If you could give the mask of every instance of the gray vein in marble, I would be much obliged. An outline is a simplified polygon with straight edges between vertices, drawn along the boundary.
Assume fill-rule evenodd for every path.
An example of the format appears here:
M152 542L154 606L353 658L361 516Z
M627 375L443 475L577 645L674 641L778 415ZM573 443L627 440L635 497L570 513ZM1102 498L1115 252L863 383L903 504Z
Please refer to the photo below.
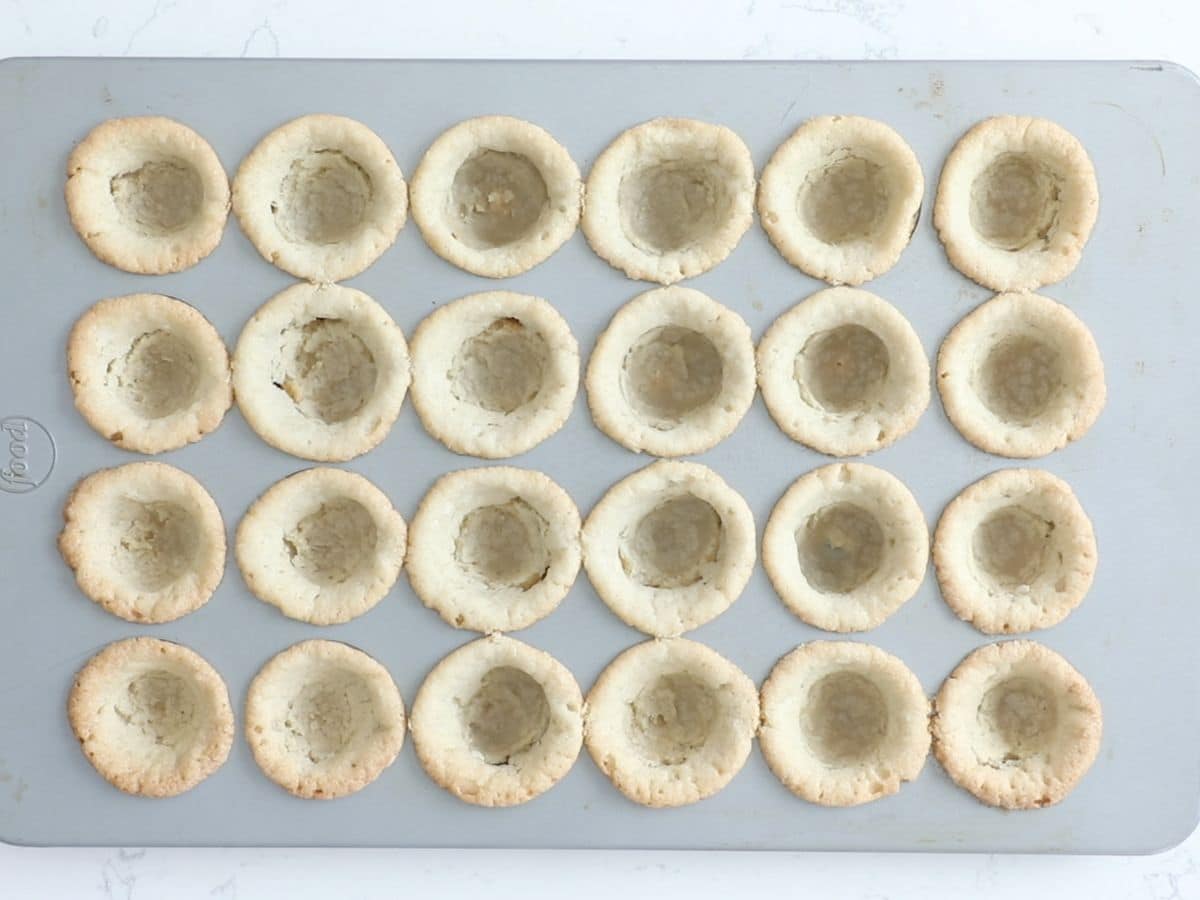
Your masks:
M157 20L161 13L175 5L173 1L169 3L164 0L155 0L153 7L148 17L136 28L131 32L126 46L122 54L127 57L131 53L135 42L140 35L152 24Z
M9 0L9 4L15 12L15 17L22 27L27 36L32 36L32 28L29 20L26 14L21 0Z
M127 864L119 858L119 854L106 860L101 871L101 881L99 885L102 895L110 900L132 900L136 884L137 876Z
M877 45L868 42L864 42L863 47L863 58L870 60L896 59L897 55L897 49L895 44L889 43Z
M890 33L892 20L902 11L902 4L894 2L878 2L878 0L832 0L832 2L819 3L812 0L800 0L800 2L790 2L781 4L781 8L797 10L813 14L842 16L879 31Z
M1190 853L1176 853L1172 856L1181 858L1182 866L1166 868L1159 872L1144 874L1144 880L1147 896L1156 900L1185 900L1185 898L1195 896L1195 877L1198 873L1196 861Z
M769 58L771 54L772 42L770 34L764 34L762 38L757 42L748 46L743 50L742 57L744 59Z
M251 50L259 36L263 35L265 40L269 42L269 53L265 55L276 57L280 57L280 42L268 19L264 19L262 23L251 31L247 36L243 44L240 56L245 58L251 55ZM253 56L260 56L264 55L256 52Z

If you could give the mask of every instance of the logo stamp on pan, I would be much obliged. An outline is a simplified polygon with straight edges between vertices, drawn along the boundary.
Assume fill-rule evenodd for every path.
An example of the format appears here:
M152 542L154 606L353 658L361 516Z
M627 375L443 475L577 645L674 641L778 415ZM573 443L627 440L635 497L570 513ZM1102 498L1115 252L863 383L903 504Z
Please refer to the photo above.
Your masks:
M34 419L26 416L14 415L0 419L0 491L18 494L31 492L45 482L52 471L56 458L56 447L52 436L46 428Z

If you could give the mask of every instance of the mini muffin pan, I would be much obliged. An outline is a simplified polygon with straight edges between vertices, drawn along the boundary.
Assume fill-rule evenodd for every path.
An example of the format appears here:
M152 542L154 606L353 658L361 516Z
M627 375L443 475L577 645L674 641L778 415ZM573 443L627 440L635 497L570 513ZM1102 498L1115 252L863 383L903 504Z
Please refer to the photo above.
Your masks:
M1133 853L1165 849L1191 832L1200 808L1200 602L1200 561L1190 528L1200 507L1198 431L1200 234L1200 88L1190 72L1161 63L728 63L134 60L44 59L0 63L0 118L7 134L0 176L0 251L5 279L0 384L0 839L24 844L738 848ZM303 801L283 792L257 769L241 732L245 692L254 673L275 653L303 638L330 638L362 648L390 669L408 705L437 660L476 635L453 629L418 601L404 577L373 611L343 626L316 627L291 620L250 594L230 554L223 582L205 608L170 624L138 627L107 614L81 594L55 548L64 500L78 478L99 468L144 459L105 442L74 410L65 367L66 336L78 316L99 298L150 290L186 299L210 319L231 347L251 313L294 280L262 260L231 218L217 251L187 272L152 277L126 274L95 260L71 228L63 199L66 160L76 142L106 117L160 114L188 123L212 144L230 174L267 131L312 111L350 115L378 132L410 178L425 148L446 128L471 116L508 113L543 126L569 150L583 172L621 130L658 115L688 116L728 125L750 146L758 170L799 123L815 114L854 113L887 121L912 145L925 171L925 204L914 238L894 269L864 286L892 303L911 321L931 359L949 328L991 294L950 268L928 216L942 162L958 136L986 115L1016 113L1053 118L1079 137L1095 162L1102 197L1099 221L1075 273L1041 291L1074 309L1094 332L1107 368L1109 405L1084 439L1034 464L1067 479L1094 522L1100 562L1091 594L1065 622L1031 636L1061 653L1089 679L1105 709L1100 758L1072 795L1048 809L1008 814L981 805L929 759L920 776L891 797L856 808L828 809L800 801L771 775L758 748L724 791L691 807L650 811L625 800L585 754L556 788L522 807L488 810L463 804L424 776L409 740L394 765L361 793L331 802ZM76 669L106 643L138 633L180 641L208 659L228 683L240 727L228 764L192 791L167 801L126 796L108 785L85 761L67 723L66 698ZM497 287L544 296L567 318L585 358L616 309L651 286L629 280L592 253L578 232L542 266L499 282L471 275L439 259L409 222L392 248L351 284L376 298L409 336L425 314L456 297ZM234 409L218 430L193 445L155 457L195 475L219 504L230 536L251 502L275 481L310 464L267 446ZM945 504L968 484L996 469L1022 464L977 451L949 426L936 397L912 433L865 460L898 476L915 494L932 528ZM797 476L830 461L785 437L758 398L735 433L699 458L747 498L760 535L773 505ZM756 222L727 261L686 283L742 314L757 339L777 316L822 286L785 263ZM931 695L967 652L989 641L943 603L930 568L916 596L877 629L856 636L902 658ZM733 660L759 685L779 658L801 642L828 637L786 611L759 564L741 598L724 614L688 635ZM543 471L564 486L585 514L614 482L652 461L622 448L593 427L582 390L564 430L510 463ZM582 574L557 611L514 637L554 654L587 690L608 661L643 637L606 609ZM343 465L378 484L408 520L439 474L487 462L455 455L425 433L407 400L390 434L374 451Z

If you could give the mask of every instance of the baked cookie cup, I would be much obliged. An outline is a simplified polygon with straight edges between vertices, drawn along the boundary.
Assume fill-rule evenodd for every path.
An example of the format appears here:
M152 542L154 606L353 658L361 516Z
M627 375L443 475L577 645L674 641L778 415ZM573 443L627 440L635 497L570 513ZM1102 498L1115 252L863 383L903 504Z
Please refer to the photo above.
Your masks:
M601 770L626 797L647 807L679 807L702 800L723 789L743 767L759 724L759 704L755 685L737 666L706 646L681 638L648 640L621 653L601 674L587 696L584 717L584 740L590 755Z
M1061 802L1080 782L1098 755L1102 730L1102 706L1085 678L1060 655L1035 641L1016 640L987 645L969 654L946 679L933 701L932 736L935 757L954 781L986 804L1007 809L1041 808Z
M1093 581L1098 556L1096 540L1090 520L1068 484L1045 470L1013 469L992 473L964 490L945 508L935 531L932 556L942 596L955 614L986 634L1017 633L1053 626L1066 618L1082 601Z
M150 454L176 449L198 440L218 427L233 401L229 354L218 332L202 314L185 302L157 294L136 294L97 301L75 324L68 339L67 368L76 408L95 431L124 449Z
M413 363L412 402L427 432L456 453L491 459L512 457L526 452L559 431L571 413L578 388L580 364L578 346L564 318L541 297L504 291L494 291L470 295L445 304L424 319L413 334L411 347Z
M571 672L549 654L513 639L495 633L462 646L442 659L426 678L414 701L410 722L415 750L423 768L435 782L463 801L481 806L500 807L522 804L549 790L568 773L580 753L583 733L583 696Z
M792 439L832 456L850 456L873 452L900 439L914 428L930 401L930 368L916 331L896 308L874 294L858 289L843 287L820 290L780 316L764 333L757 350L758 380L765 404L776 423Z
M867 631L880 625L916 593L924 576L929 554L929 532L919 505L904 484L885 470L859 463L836 463L811 471L795 481L773 508L763 534L763 565L776 591L788 609L812 627L839 632Z
M553 612L566 595L577 576L581 560L579 512L570 497L558 484L540 472L509 467L485 467L452 472L441 477L425 496L412 521L406 566L410 585L423 602L454 627L486 632L506 632L525 628Z
M409 193L401 171L386 144L367 125L343 116L316 114L303 116L282 125L264 137L240 165L233 182L232 207L244 233L264 259L291 275L316 283L338 282L360 274L391 246L406 220Z
M741 138L724 126L683 118L657 118L622 132L596 159L587 178L582 227L589 244L599 256L632 278L668 285L710 270L730 255L752 223L755 185L753 159Z
M802 124L775 152L762 173L758 194L758 213L769 238L788 262L808 275L834 284L859 285L892 269L909 242L917 224L924 191L924 178L916 155L900 135L884 123L861 116L818 116Z
M400 693L386 669L369 655L344 643L311 639L294 645L269 660L251 682L246 698L245 733L256 763L271 780L293 795L307 799L332 799L355 793L370 784L393 762L402 747L405 733L405 712Z
M933 220L950 262L967 277L995 291L1031 290L1062 280L1076 268L1095 222L1100 202L1094 167L1083 145L1069 132L1050 120L1022 116L998 116L978 122L959 140L945 161L940 178Z
M547 259L574 234L580 215L583 189L579 170L565 148L543 129L531 123L509 116L484 116L463 121L441 134L427 150L413 176L410 191L412 216L429 247L447 261L471 273L494 278L509 277L527 271Z
M230 188L227 176L213 148L191 128L166 117L147 116L110 119L95 127L75 148L68 159L65 198L72 225L96 258L119 269L136 274L167 274L189 268L210 254L220 242L230 206Z
M744 499L711 469L695 462L660 461L636 472L614 485L591 511L582 529L583 563L591 583L602 600L624 623L653 636L672 637L695 628L721 615L743 592L755 562L755 527L752 514Z
M987 452L1013 458L1032 458L1046 455L1084 436L1099 417L1107 398L1103 361L1090 330L1070 309L1048 298L1031 292L1000 294L973 310L952 329L943 342L937 359L937 384L945 412L958 431L975 446Z
M238 526L235 542L236 560L248 587L258 598L278 608L287 617L317 625L345 623L369 611L390 591L399 576L406 549L406 524L383 492L359 474L335 468L315 468L296 473L274 484L251 505Z
M594 423L604 433L630 450L668 457L698 454L712 448L734 431L752 404L756 386L754 348L749 328L740 315L697 290L676 286L646 291L619 309L598 340L590 358L586 376L587 399Z
M148 637L137 637L114 642L95 655L76 675L68 699L68 720L86 758L105 779L126 793L149 797L173 797L193 788L223 765L231 749L235 723L225 682L206 660L183 645Z
M922 769L930 748L930 703L916 677L901 660L868 643L816 641L801 645L778 661L761 690L762 722L759 734L760 746L771 770L794 794L812 803L828 806L853 806L874 801L897 792L903 783L914 780Z
M226 548L224 524L217 505L199 482L178 468L155 462L139 462L94 472L77 482L63 510L64 526L57 541L63 560L74 571L79 590L108 612L133 623L153 624L170 622L196 610L208 601L223 577Z
M364 292L338 285L295 284L270 299L251 317L240 335L232 360L234 391L239 410L255 432L269 444L291 455L315 461L345 461L371 450L386 437L398 415L410 382L409 354L404 335L385 310Z

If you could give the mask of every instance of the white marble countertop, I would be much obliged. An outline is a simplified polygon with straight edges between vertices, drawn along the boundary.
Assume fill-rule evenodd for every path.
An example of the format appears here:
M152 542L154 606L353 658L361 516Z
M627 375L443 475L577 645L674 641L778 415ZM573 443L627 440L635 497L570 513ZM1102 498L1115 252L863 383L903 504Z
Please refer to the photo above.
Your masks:
M1200 6L1192 0L1132 3L1125 0L941 0L922 3L897 0L610 0L588 4L552 0L402 3L317 0L108 0L84 4L67 0L0 0L0 58L17 55L592 58L1167 58L1200 70ZM1157 856L1128 858L628 852L529 852L266 850L27 849L0 845L0 897L233 898L284 895L295 898L487 895L491 899L572 893L576 896L793 894L866 898L1025 897L1051 891L1067 897L1200 898L1200 836L1199 831L1180 846Z

